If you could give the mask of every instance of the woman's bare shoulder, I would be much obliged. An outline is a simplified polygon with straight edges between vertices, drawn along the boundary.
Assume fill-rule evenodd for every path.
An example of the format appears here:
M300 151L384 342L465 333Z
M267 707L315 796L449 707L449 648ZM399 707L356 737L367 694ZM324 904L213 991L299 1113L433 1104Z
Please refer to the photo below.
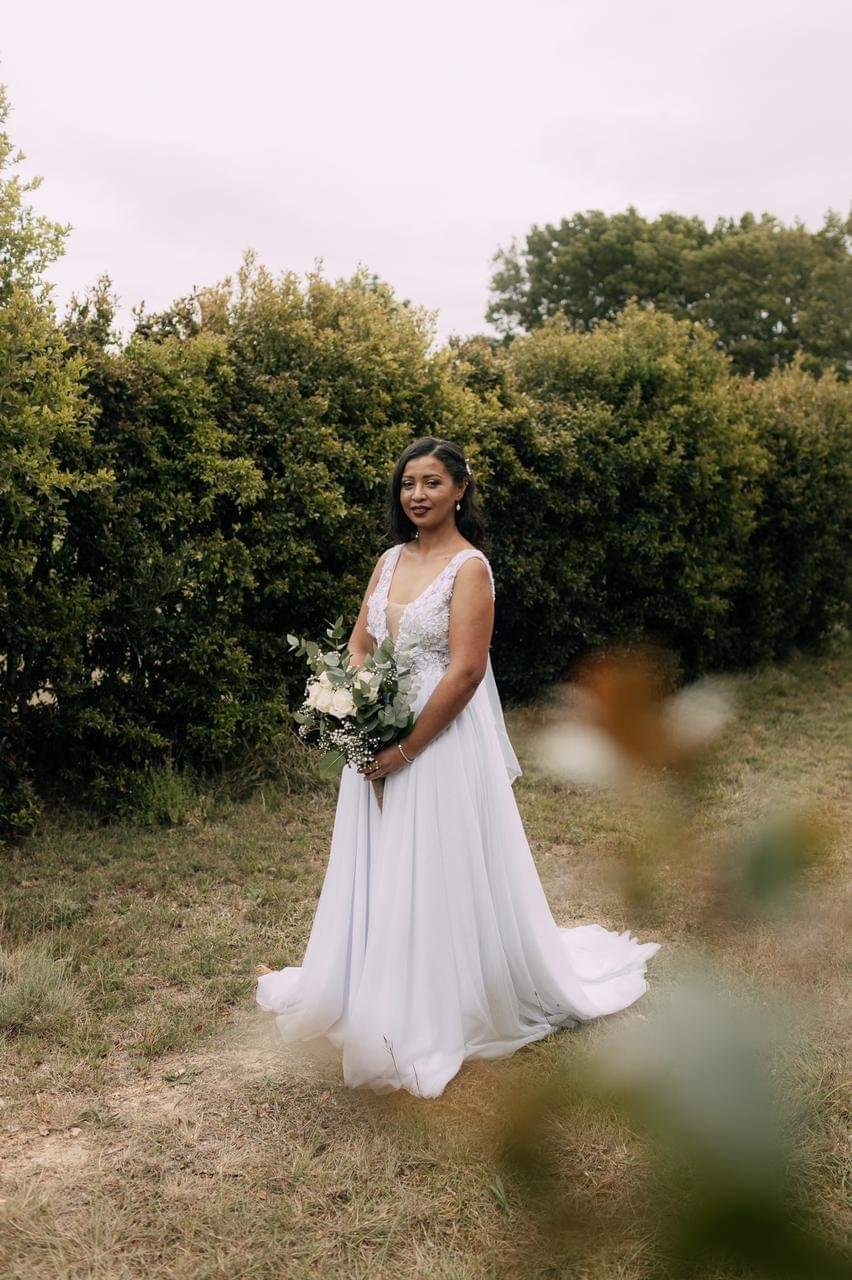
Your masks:
M481 548L476 547L471 544L469 544L461 550L474 552L475 554L470 556L465 562L465 564L478 560L482 563L483 560L486 564L491 564L486 554Z
M468 584L475 589L487 589L493 598L495 591L493 570L487 557L479 548L470 548L478 554L467 556L460 566L456 575L463 583Z

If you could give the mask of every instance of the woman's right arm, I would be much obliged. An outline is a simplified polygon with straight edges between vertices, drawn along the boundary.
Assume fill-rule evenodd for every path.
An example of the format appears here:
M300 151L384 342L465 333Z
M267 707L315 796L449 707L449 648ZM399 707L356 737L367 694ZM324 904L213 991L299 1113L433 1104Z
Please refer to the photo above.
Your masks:
M385 551L376 563L364 593L359 613L351 634L347 643L348 649L355 663L360 666L374 650L375 642L367 629L367 601L378 583L388 551Z

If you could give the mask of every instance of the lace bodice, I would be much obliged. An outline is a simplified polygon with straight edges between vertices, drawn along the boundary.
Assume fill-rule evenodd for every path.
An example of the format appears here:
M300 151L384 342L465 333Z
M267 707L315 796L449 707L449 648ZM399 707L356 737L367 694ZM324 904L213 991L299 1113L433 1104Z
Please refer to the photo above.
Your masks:
M466 548L455 555L417 597L403 606L388 601L389 588L398 559L405 544L401 543L393 547L387 556L376 588L368 600L367 629L378 645L390 634L396 643L404 639L418 638L413 657L414 668L422 674L444 674L449 664L449 623L450 605L456 571L465 560L473 556L481 558L488 569L493 599L495 595L493 574L489 562L482 552L474 548Z
M417 597L404 605L394 605L388 598L391 580L404 544L393 546L387 556L376 587L367 600L367 631L379 645L390 633L396 643L412 641L411 655L413 668L420 678L413 708L415 716L419 715L435 686L449 667L449 626L450 606L455 576L459 566L469 557L476 556L483 560L488 570L493 600L495 596L494 576L488 559L476 548L466 548L457 553ZM502 757L511 782L522 772L507 732L500 698L494 675L489 652L485 677L473 696L489 708Z

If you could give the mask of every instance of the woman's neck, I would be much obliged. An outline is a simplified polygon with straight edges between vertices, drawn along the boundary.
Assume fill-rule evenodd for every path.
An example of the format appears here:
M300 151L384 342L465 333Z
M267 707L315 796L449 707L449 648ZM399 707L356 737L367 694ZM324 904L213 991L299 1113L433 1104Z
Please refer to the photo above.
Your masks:
M459 534L457 528L453 523L451 528L444 529L443 527L430 532L426 537L421 529L417 537L412 540L412 544L419 544L419 550L415 553L426 558L450 554L457 549Z

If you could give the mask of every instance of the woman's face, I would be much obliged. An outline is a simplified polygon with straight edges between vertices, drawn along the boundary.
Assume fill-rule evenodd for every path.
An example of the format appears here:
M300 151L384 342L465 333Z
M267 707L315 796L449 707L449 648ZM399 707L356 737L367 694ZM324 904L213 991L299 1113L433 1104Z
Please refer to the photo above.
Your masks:
M406 464L401 481L400 500L404 513L418 529L438 527L449 518L454 519L455 502L461 498L466 485L456 483L443 463L434 456L424 455L412 459Z

